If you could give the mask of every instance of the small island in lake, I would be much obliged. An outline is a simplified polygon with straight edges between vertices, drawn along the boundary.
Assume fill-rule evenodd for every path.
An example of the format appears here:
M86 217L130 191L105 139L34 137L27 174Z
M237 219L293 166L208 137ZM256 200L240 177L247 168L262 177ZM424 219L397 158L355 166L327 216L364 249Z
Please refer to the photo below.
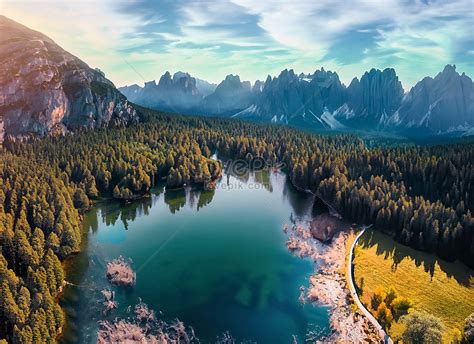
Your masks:
M107 269L106 274L108 279L112 284L124 286L134 286L136 279L136 275L129 263L126 262L124 258L120 256L107 264Z

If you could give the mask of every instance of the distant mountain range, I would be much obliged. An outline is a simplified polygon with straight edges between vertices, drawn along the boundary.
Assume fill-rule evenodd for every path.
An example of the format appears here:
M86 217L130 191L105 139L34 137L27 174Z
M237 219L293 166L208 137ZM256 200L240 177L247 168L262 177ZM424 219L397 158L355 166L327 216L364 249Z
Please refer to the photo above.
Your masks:
M471 78L464 74L457 73L454 65L448 65L435 78L426 77L415 85L409 92L405 93L394 69L390 68L383 70L373 69L363 74L360 79L354 78L347 88L341 81L337 73L321 69L312 74L295 74L293 70L283 70L277 78L268 76L265 82L257 81L253 86L247 81L241 81L238 75L229 75L210 93L205 94L197 84L196 79L186 73L179 72L174 75L171 82L162 83L163 79L171 80L169 72L165 74L157 85L153 82L147 82L143 88L137 85L130 86L119 89L129 100L138 104L161 110L237 118L265 122L281 123L323 130L359 130L394 133L411 136L448 135L457 136L474 134L474 87ZM208 92L214 88L207 86Z
M178 72L172 76L168 71L161 77L158 84L154 81L146 82L144 86L132 85L117 89L100 70L91 68L84 62L64 50L48 37L0 15L0 122L0 143L6 134L17 137L25 135L45 135L51 133L60 133L78 128L92 128L110 125L125 125L138 120L138 114L132 103L156 109L180 113L207 115L286 124L321 130L353 131L357 130L413 136L449 135L453 136L474 135L474 89L472 79L464 74L457 73L454 65L448 65L434 78L426 77L405 93L395 71L389 67L382 71L373 68L359 79L355 77L347 87L341 82L337 73L322 69L310 74L295 74L293 70L283 70L278 77L268 76L265 81L256 81L253 86L249 81L242 81L238 75L229 75L218 85L195 78L188 73Z

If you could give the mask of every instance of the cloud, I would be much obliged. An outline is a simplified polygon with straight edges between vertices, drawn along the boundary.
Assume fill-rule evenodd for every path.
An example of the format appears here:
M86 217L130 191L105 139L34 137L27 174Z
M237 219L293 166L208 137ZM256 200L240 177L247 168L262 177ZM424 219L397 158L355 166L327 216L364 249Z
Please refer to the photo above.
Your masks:
M454 0L447 2L440 0L335 0L302 1L286 0L175 0L171 1L131 0L74 1L46 0L41 1L2 0L0 10L10 17L49 35L66 49L79 56L93 66L100 66L118 85L140 80L130 64L148 79L157 78L165 71L185 70L215 82L222 80L227 73L238 73L245 79L262 79L268 74L278 74L283 68L293 68L297 71L311 72L322 66L337 71L345 83L372 67L379 68L394 67L407 88L426 75L435 75L448 63L456 63L459 70L473 73L472 53L474 46L472 36L474 24L472 0Z
M311 52L314 59L321 63L333 65L337 71L341 69L362 72L361 68L383 67L395 67L407 85L411 85L426 74L436 74L446 63L455 63L460 57L460 52L453 49L461 41L466 42L466 37L472 37L474 25L473 13L474 7L472 0L437 1L395 0L380 1L372 0L336 1L321 0L317 1L273 1L257 2L250 0L231 0L244 8L250 13L260 18L258 25L264 29L275 41L299 51ZM464 68L472 71L473 63L464 63ZM472 42L463 48L467 50L474 48Z

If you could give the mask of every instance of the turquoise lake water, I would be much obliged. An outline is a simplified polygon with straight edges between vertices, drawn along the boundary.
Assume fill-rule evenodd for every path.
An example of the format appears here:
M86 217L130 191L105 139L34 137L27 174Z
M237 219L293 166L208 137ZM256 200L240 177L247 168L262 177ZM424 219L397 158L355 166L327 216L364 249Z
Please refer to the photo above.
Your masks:
M112 200L98 202L85 216L83 251L67 262L67 279L72 285L67 286L61 301L67 315L67 325L62 343L95 343L98 320L127 317L126 309L142 300L167 320L177 318L194 329L201 342L211 343L226 330L239 342L244 340L261 343L291 343L294 334L302 344L307 333L327 334L329 326L327 308L310 304L301 305L298 299L301 286L308 286L308 278L315 268L311 262L291 255L285 245L286 237L281 226L295 220L310 219L314 212L312 198L296 191L287 181L284 174L261 171L238 177L226 175L217 183L216 190L202 192L195 190L165 191L163 187L156 187L150 197L125 205ZM132 289L113 287L119 307L106 316L102 314L103 308L101 290L110 286L105 276L106 263L121 255L132 260L137 276L136 284Z

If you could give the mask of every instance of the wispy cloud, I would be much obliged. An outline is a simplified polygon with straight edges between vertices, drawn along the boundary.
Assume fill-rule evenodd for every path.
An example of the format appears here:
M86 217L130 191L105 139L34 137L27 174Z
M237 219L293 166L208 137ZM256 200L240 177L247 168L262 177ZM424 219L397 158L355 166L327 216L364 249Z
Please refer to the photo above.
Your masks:
M474 2L470 0L439 1L395 0L380 1L375 0L329 1L302 1L295 4L293 1L273 1L257 2L250 0L232 0L248 10L247 11L259 17L259 25L277 42L300 51L310 51L318 63L331 65L337 70L342 68L346 80L350 77L346 72L356 75L361 73L363 69L374 67L395 67L401 76L406 85L411 85L425 75L434 74L447 63L457 63L459 57L453 49L457 42L473 36L474 26ZM473 72L473 62L459 61L467 72ZM466 51L474 47L471 40L470 47L466 45Z
M91 65L101 67L118 85L140 80L124 60L129 62L141 74L150 79L157 78L166 70L185 70L212 81L220 81L227 73L238 73L245 79L264 78L268 73L276 74L284 68L294 68L298 71L310 72L322 66L338 71L345 82L371 68L395 67L405 86L410 86L426 75L434 75L448 63L456 63L459 69L473 75L472 52L474 48L474 2L470 0L385 0L318 1L270 0L263 1L245 0L165 0L161 1L143 0L62 1L58 0L29 1L23 0L1 0L0 11L14 19L48 34L66 49L79 56Z

